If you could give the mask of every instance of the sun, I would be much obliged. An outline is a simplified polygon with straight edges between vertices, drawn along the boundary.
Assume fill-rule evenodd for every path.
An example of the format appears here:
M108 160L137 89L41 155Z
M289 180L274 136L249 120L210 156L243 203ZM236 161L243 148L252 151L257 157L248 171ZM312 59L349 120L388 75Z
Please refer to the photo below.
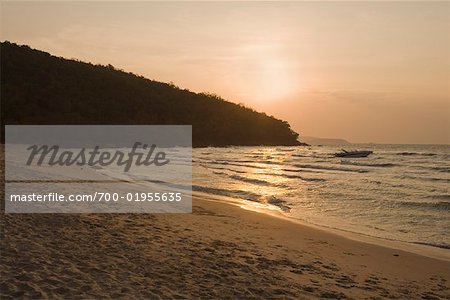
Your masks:
M260 77L261 84L260 89L261 87L260 99L269 101L272 100L277 100L285 97L291 94L295 88L294 79L291 75L289 71L289 66L287 62L281 59L276 57L261 60L261 73Z
M235 79L234 87L240 97L252 102L268 103L285 99L290 96L294 95L298 88L298 64L288 54L280 44L272 41L268 41L254 44L247 44L239 47L235 57L237 57L239 63L229 67L234 72L230 72Z

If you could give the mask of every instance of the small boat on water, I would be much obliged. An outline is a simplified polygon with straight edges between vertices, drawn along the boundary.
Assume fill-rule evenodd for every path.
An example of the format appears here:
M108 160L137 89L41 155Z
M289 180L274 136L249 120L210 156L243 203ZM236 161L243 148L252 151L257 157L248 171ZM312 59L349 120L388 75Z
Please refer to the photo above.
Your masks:
M353 150L349 151L342 149L342 151L334 154L335 157L348 157L359 158L366 157L369 155L373 153L373 151L367 150Z

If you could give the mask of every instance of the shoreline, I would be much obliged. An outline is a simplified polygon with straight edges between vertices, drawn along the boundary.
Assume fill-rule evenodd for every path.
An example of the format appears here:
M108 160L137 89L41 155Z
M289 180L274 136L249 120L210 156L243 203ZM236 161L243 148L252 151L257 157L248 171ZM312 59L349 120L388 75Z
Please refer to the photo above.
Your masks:
M242 200L221 196L212 195L201 192L193 192L193 198L198 197L202 197L207 201L212 201L225 204L238 206L242 209L262 214L267 216L274 217L296 224L332 234L355 241L393 249L412 253L426 257L437 259L447 262L450 262L450 250L448 249L425 244L414 243L372 236L365 234L312 223L303 220L290 217L283 213L281 209L275 205L266 205L246 200Z
M373 236L367 234L321 225L308 222L304 220L293 218L288 216L281 211L269 209L253 209L251 204L247 205L240 205L242 208L276 217L304 226L331 233L352 240L384 247L413 253L419 255L450 262L450 249L431 245L397 240Z

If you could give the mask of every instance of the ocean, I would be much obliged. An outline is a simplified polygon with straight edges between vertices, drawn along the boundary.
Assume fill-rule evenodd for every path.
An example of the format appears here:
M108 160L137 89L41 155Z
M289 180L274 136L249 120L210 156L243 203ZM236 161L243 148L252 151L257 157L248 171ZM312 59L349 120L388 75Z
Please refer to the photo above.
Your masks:
M263 212L271 213L275 210L288 218L329 229L392 241L450 249L450 145L405 145L354 144L342 146L249 147L203 148L193 148L192 153L192 191L215 195L219 200L242 203L246 207L254 208ZM179 190L190 189L190 183L185 180L178 182L153 181L151 174L131 172L126 173L120 168L110 167L97 171L114 178L149 181L150 186L164 186L170 190ZM334 157L334 153L340 152L341 148L367 150L372 150L373 154L365 158L344 158ZM177 161L178 151L184 151L179 149L170 154L174 163L186 164L186 161Z
M221 199L230 199L251 203L257 203L259 207L279 210L287 217L323 227L384 239L431 246L450 249L450 145L402 145L354 144L342 146L280 147L251 147L199 148L193 150L193 190L205 193L222 196ZM337 158L332 155L344 148L371 150L375 152L366 158Z

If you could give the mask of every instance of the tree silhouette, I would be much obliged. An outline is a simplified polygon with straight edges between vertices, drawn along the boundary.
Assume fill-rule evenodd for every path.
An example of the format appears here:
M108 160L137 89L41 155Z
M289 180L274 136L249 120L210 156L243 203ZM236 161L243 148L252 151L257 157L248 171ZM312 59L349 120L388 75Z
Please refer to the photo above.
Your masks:
M56 57L44 52L4 41L1 45L1 59L2 137L5 124L157 124L193 125L193 146L263 145L299 145L298 134L291 129L288 123L255 111L249 108L226 101L217 95L205 93L195 93L185 89L180 89L172 83L162 83L116 69L111 65L104 66Z

